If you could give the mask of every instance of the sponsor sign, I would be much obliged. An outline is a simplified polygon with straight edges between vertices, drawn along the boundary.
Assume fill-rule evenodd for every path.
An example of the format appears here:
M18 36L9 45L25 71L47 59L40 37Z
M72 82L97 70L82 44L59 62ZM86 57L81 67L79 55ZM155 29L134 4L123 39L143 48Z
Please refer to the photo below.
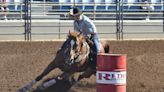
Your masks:
M112 84L119 85L126 84L126 71L113 71L115 72L111 71L106 72L108 71L97 71L96 76L96 82L102 84Z

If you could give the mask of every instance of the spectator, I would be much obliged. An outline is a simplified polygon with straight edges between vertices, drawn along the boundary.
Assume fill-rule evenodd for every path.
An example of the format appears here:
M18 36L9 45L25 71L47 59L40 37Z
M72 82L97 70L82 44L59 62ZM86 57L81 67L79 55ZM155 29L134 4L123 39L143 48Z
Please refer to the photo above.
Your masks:
M153 11L154 10L154 6L147 0L140 0L141 4L141 9L144 9L142 10L147 11L146 17L147 15L146 20L149 20L150 16L149 12L150 14L150 11Z
M141 7L142 9L150 11L154 10L154 6L152 6L151 2L148 2L148 0L141 0L141 2L143 5Z
M162 10L164 11L164 6L162 5L161 9ZM162 4L163 4L164 2L164 0L162 0L161 3Z
M3 14L3 19L7 20L7 13L9 10L9 8L7 6L7 1L5 0L0 0L1 5L0 6L1 11Z
M15 8L14 6L15 10L16 11L21 9L21 4L23 0L14 0Z
M9 7L14 11L15 11L15 14L12 15L12 19L18 19L22 18L22 14L21 16L22 13L19 13L24 10L24 4L22 3L26 0L10 0L10 2L14 3L14 5L10 5L13 7Z

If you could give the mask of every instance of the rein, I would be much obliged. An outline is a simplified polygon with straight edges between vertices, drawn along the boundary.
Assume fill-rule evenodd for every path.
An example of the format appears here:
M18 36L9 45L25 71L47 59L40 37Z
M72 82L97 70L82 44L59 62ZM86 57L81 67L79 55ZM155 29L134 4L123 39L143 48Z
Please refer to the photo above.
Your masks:
M86 46L86 53L83 54L81 51L82 47L79 49L81 50L76 53L76 56L71 62L67 54L68 53L70 48L66 48L64 51L64 60L65 60L67 65L71 66L72 64L79 63L79 62L88 58L90 52L90 48L87 42L86 42L82 44Z
M87 53L83 56L83 54L80 58L80 54L82 53L78 53L78 57L79 58L75 59L75 63L81 62L79 61L81 60L85 60L87 57L88 59L90 48L87 42L83 43L86 45L87 51L86 49Z

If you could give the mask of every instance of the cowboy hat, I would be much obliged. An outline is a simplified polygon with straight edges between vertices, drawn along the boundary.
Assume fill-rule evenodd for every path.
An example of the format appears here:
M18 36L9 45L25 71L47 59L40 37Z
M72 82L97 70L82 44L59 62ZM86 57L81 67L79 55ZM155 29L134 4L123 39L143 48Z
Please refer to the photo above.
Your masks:
M72 16L77 16L82 14L81 10L77 7L74 7L70 9L69 15Z

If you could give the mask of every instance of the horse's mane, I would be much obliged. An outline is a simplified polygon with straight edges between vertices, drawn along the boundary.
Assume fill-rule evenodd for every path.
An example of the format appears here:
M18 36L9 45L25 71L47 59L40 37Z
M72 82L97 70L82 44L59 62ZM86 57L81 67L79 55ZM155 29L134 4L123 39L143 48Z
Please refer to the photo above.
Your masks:
M80 40L84 40L84 38L82 34L78 32L71 32L68 34L68 38L75 39L78 37Z
M71 32L68 34L68 38L76 38L78 36L77 32Z

